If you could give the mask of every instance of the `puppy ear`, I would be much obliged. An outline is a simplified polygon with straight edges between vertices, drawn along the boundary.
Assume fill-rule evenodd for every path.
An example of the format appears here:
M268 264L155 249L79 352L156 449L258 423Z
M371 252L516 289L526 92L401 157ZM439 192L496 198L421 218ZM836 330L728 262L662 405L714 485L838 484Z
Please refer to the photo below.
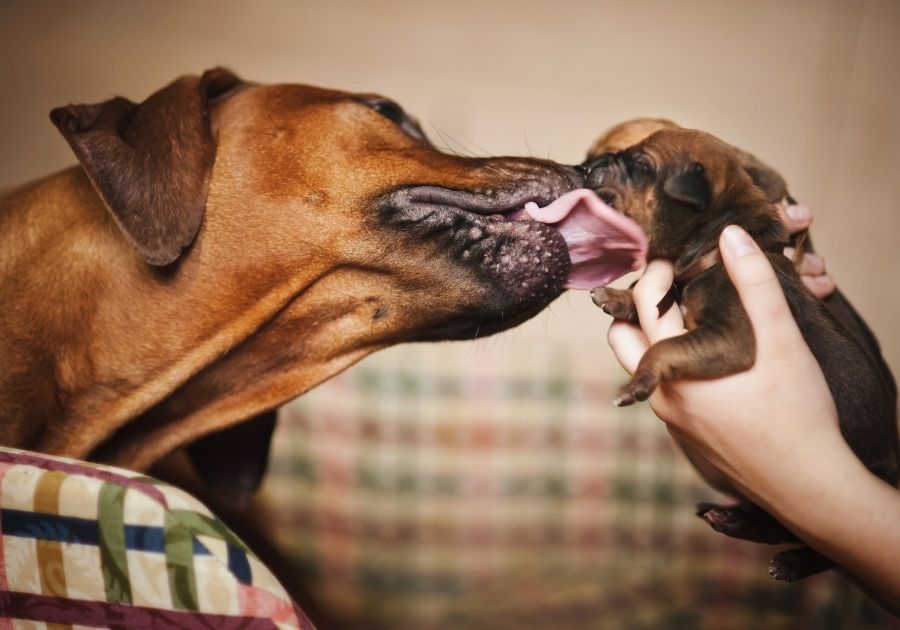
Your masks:
M773 203L780 202L789 196L787 184L783 177L773 168L749 153L739 149L738 152L742 166L757 187L763 190L768 200Z
M215 144L209 124L209 104L242 84L241 80L227 70L216 68L201 76L183 76L137 105L121 96L94 105L71 105L53 109L49 116L71 147L96 191L103 201L128 242L148 264L160 266L173 263L193 240L201 223L215 150Z
M702 164L695 162L685 172L671 177L665 182L663 187L664 191L669 197L702 210L707 208L710 200L711 192L709 182Z

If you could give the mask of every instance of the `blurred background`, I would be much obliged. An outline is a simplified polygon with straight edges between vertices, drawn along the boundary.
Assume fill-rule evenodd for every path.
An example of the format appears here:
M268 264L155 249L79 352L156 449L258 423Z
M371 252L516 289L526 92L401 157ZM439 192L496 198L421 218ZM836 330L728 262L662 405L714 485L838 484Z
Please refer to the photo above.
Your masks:
M601 130L628 117L661 116L708 131L761 157L784 173L795 196L815 212L814 239L838 284L872 326L894 371L900 367L900 177L900 2L892 0L631 1L397 2L54 2L6 0L0 5L0 189L73 165L75 159L46 116L52 107L70 102L95 102L120 94L139 101L177 76L223 64L251 81L304 83L389 95L415 115L436 145L467 155L532 155L574 164ZM615 410L610 400L624 377L604 343L608 319L581 293L564 295L545 312L516 330L476 342L403 346L373 356L284 409L271 476L254 508L285 564L282 573L325 628L693 628L891 627L889 620L835 573L791 585L771 583L765 569L773 549L722 538L692 516L694 501L711 498L646 408Z

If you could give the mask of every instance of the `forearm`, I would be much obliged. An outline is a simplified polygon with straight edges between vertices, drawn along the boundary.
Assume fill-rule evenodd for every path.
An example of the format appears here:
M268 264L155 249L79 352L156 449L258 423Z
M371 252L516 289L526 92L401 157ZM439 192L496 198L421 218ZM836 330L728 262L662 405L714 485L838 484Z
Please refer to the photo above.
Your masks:
M783 473L757 484L757 488L749 489L767 509L808 544L844 567L874 596L893 613L900 615L900 491L877 478L865 468L842 440L823 449L820 443L808 454L797 453Z

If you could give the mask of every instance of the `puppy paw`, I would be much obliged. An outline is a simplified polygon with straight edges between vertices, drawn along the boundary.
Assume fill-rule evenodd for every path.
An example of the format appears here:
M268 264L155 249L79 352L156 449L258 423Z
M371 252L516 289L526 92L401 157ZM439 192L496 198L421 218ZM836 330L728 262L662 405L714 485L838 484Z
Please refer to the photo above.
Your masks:
M654 373L648 372L636 372L630 381L620 389L618 396L615 401L616 405L621 407L630 405L636 402L647 400L659 384L659 379Z
M735 538L748 539L748 526L752 527L752 517L748 519L748 514L736 506L730 507L704 503L698 504L696 515L703 520L716 532Z
M628 290L613 289L608 287L598 287L591 290L591 298L595 304L608 314L617 319L634 322L637 322L637 312L630 291Z
M717 505L709 503L701 503L697 505L696 515L700 518L708 523L713 530L721 533L725 533L741 520L742 515L736 507L729 507Z
M699 503L697 507L696 515L708 523L713 530L734 538L769 544L794 543L799 541L796 536L770 515L754 506L737 505L731 506L722 506L709 503Z
M768 573L777 580L793 582L834 567L834 562L808 547L801 547L781 552L775 555L769 563Z

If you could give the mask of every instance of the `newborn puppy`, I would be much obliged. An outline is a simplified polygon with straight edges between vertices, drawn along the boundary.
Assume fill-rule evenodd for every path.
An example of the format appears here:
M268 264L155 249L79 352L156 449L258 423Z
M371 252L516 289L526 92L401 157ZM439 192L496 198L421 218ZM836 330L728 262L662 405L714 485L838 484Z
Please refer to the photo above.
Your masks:
M788 238L770 198L744 166L745 154L705 132L665 127L634 146L587 161L587 183L602 199L640 224L650 240L648 259L666 258L674 262L676 294L684 315L688 333L655 343L643 357L629 382L621 388L617 402L620 406L647 399L660 383L680 379L705 379L721 377L749 369L755 361L755 346L752 327L722 264L717 247L719 235L728 224L737 224L747 231L768 254L801 332L823 371L838 410L842 434L861 461L876 475L895 486L898 474L898 443L895 397L891 375L883 373L870 354L823 304L806 289L792 263L782 253ZM705 510L718 510L717 519L708 519L720 531L738 538L771 543L799 542L796 536L759 508L748 503L731 509L705 505ZM806 546L775 555L769 570L776 578L794 580L828 568L834 564ZM637 320L630 290L595 289L594 299L615 318Z

